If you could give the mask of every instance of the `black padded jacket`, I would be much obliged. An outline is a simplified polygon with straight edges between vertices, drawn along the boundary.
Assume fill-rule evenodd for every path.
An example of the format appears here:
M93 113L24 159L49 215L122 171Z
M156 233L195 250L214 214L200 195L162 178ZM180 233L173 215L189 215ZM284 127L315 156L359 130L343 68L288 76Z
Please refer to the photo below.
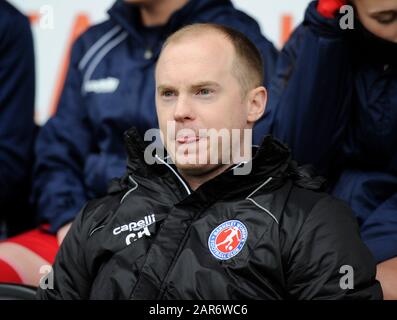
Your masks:
M252 169L249 175L235 175L237 167L232 168L192 191L174 167L163 160L149 166L144 160L144 144L134 129L125 134L129 158L126 177L113 181L106 196L88 203L79 213L61 247L53 267L54 286L38 290L38 298L45 299L277 299L383 299L380 284L375 280L376 268L373 258L360 238L358 226L348 206L325 193L313 191L317 181L301 174L292 161L288 148L267 135L251 161Z

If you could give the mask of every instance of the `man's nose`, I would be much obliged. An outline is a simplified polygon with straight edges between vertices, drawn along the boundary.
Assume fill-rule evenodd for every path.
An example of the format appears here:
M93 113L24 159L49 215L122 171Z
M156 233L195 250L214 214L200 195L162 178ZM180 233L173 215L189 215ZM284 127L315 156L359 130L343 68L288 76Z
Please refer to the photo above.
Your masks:
M180 95L175 106L174 113L174 120L176 121L180 121L180 122L188 120L193 120L195 116L194 115L194 111L190 100L187 96Z

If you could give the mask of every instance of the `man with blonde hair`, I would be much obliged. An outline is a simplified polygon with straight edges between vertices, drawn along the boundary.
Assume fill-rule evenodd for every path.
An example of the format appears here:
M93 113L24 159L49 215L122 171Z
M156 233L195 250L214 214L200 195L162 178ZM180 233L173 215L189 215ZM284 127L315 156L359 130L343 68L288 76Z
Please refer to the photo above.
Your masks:
M114 182L106 197L89 202L79 214L61 247L53 269L54 287L39 289L38 296L42 299L311 299L382 299L381 288L375 278L375 265L369 252L360 239L357 225L348 206L326 194L309 190L318 188L323 180L305 175L294 163L287 148L269 136L265 137L260 147L252 147L250 140L254 124L263 114L267 98L266 88L261 85L262 65L259 51L242 33L226 27L217 25L198 24L181 29L169 38L164 45L156 67L156 108L163 142L167 151L172 150L169 157L151 156L158 161L151 164L145 145L135 129L127 130L125 137L129 157L126 176ZM211 129L230 133L237 130L240 134L221 141L228 146L219 153L219 145L206 134ZM194 160L207 150L218 155L216 163L183 162L186 157ZM347 265L354 271L353 285L344 283L340 272ZM248 146L251 152L242 155L241 161L233 161L235 150ZM246 166L250 169L245 172L238 170ZM226 161L221 157L227 153Z

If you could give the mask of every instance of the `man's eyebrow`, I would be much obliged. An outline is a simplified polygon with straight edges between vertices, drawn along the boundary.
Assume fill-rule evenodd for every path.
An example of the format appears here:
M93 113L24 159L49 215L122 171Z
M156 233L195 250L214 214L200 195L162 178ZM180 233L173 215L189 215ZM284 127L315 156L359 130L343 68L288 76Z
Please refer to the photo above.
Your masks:
M199 88L208 86L213 87L217 87L217 88L221 87L219 83L212 81L201 81L196 83L190 86L193 88Z
M200 81L189 86L194 89L208 86L213 87L220 88L221 86L220 84L214 81ZM175 86L164 84L160 84L162 85L157 86L157 91L172 90L177 90Z
M165 85L161 85L157 86L157 91L172 90L176 90L176 88L170 85L163 84Z

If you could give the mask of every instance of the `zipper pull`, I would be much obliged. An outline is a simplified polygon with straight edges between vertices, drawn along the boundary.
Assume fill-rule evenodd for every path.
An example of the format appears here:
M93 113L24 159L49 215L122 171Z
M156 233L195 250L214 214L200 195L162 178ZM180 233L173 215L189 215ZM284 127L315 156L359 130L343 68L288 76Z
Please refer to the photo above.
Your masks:
M145 50L144 54L144 58L147 60L151 59L153 57L153 53L151 49L149 48Z

